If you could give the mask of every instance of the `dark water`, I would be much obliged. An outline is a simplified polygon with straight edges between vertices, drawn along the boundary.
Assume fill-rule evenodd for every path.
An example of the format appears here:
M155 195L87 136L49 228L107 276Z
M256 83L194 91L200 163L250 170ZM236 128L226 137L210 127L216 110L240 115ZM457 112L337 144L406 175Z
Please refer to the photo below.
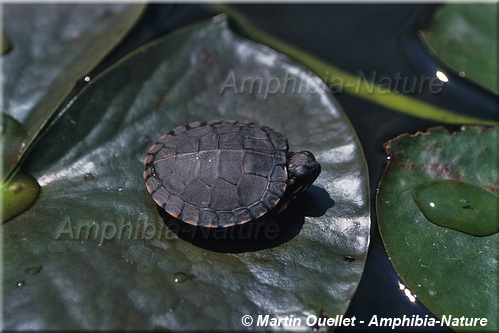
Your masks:
M427 18L437 6L425 4L320 4L312 5L290 4L285 5L260 4L256 5L238 5L237 7L257 25L281 39L291 43L324 60L354 74L361 73L367 77L403 77L416 82L425 76L431 75L438 66L428 58L414 37L416 28L429 22ZM375 213L374 200L377 186L383 172L386 160L381 144L402 133L413 132L441 124L400 114L345 94L337 93L335 96L350 119L361 141L369 168L372 204L372 219L371 244L364 274L346 315L348 317L356 316L359 320L368 320L374 315L390 318L415 315L434 317L418 300L411 302L399 287L399 279L388 258L379 235ZM214 14L207 6L194 4L158 4L149 6L144 17L128 37L95 71L98 72L141 44L184 25L210 17ZM413 97L466 114L480 115L492 119L498 119L497 99L466 83L460 85L449 73L450 81L443 92L434 93L425 89L412 92ZM447 332L451 329L439 327L436 331ZM340 327L339 332L349 329ZM402 86L400 90L410 88Z

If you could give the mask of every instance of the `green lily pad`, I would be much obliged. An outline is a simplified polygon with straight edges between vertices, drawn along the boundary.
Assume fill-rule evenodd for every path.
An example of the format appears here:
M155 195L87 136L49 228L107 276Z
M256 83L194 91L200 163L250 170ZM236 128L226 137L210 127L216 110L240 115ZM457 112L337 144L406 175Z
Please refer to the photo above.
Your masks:
M497 299L498 281L497 250L499 245L498 222L491 215L497 215L499 180L497 165L499 152L497 147L499 127L463 127L460 131L452 133L440 128L413 135L403 135L388 142L385 147L389 156L389 162L379 188L377 199L377 211L381 236L394 267L405 284L433 313L442 318L446 316L472 318L487 318L488 324L484 327L479 326L467 327L451 322L450 326L459 331L498 331L498 309ZM442 210L442 205L448 208Z
M498 73L498 8L497 3L451 3L441 7L435 12L431 26L421 34L427 44L446 65L456 71L461 76L465 77L487 89L492 90L495 94L499 94L499 89L497 77Z
M258 315L300 318L305 329L308 315L344 314L361 276L367 252L370 226L367 171L360 145L349 122L322 82L306 69L268 47L241 38L231 33L223 16L178 31L141 48L91 82L31 151L24 165L38 179L43 191L32 208L3 226L4 244L3 292L4 296L4 328L32 329L75 328L130 329L165 328L175 330L211 329L245 330L241 316L252 315L255 321L249 328L255 329ZM251 119L275 128L287 136L292 150L310 149L322 164L322 173L312 187L277 218L246 224L247 228L217 229L208 239L201 229L189 228L171 219L158 208L146 190L142 176L144 156L160 135L185 122L215 118ZM35 275L25 273L33 267L39 268Z
M3 93L3 112L20 122L27 132L26 144L22 149L21 154L26 150L42 128L73 89L77 81L83 79L126 34L141 14L145 5L89 4L6 4L2 6L4 34L8 34L12 51L2 56L3 68L1 82Z

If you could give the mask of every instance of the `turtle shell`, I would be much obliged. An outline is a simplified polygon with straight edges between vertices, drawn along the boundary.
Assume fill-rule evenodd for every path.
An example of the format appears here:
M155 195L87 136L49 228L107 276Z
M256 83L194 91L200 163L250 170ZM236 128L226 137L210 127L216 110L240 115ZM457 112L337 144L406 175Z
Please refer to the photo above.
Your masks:
M287 181L286 163L288 148L287 139L272 128L251 122L229 121L213 121L211 122L195 122L180 126L162 136L150 149L144 161L145 168L144 177L147 188L156 203L171 215L190 224L206 227L225 227L241 224L260 217L276 206L285 192Z

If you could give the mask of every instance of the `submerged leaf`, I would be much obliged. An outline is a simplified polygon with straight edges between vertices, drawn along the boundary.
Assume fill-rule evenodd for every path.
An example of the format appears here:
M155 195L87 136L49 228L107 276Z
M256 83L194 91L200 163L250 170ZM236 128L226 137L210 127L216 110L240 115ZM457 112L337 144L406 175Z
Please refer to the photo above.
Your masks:
M499 197L482 188L459 181L449 180L438 180L419 185L415 188L414 195L414 199L417 205L423 214L429 221L441 226L464 232L471 235L478 236L488 236L493 234L499 232Z
M403 135L390 141L385 145L390 160L380 185L377 200L377 211L381 236L396 271L411 291L437 316L450 315L459 318L487 318L488 324L482 329L497 331L499 309L497 301L498 280L497 251L499 244L499 236L497 232L497 221L486 214L497 214L487 206L497 204L497 192L499 188L499 175L497 169L499 128L463 127L460 132L450 133L440 128L413 135ZM449 209L428 214L428 210L443 204ZM477 224L484 224L487 229L478 231L481 237L475 237ZM476 330L477 326L469 327L455 326L456 330ZM412 197L415 190L417 200L421 200L420 207ZM470 208L476 208L482 211L470 214ZM475 221L461 220L476 217ZM421 209L426 204L434 206ZM465 190L460 184L466 183Z
M360 145L350 124L321 81L285 56L266 47L237 37L229 29L223 16L183 29L138 50L89 84L66 112L34 148L26 161L26 168L37 177L44 190L34 207L4 226L4 327L9 328L90 328L113 329L125 327L130 329L163 328L174 330L212 329L244 330L241 319L244 314L302 318L303 327L307 316L326 312L334 315L344 313L360 279L366 257L370 230L367 171ZM218 118L250 119L275 128L288 137L291 150L310 149L322 165L322 173L312 187L277 218L249 223L238 228L217 229L209 236L201 229L189 227L172 219L159 209L146 190L143 178L143 159L158 137L181 123ZM26 276L25 269L43 265L39 274Z
M497 78L498 70L498 17L498 3L451 3L443 6L436 11L431 25L428 30L424 31L423 37L429 46L443 62L462 76L498 94L499 90Z

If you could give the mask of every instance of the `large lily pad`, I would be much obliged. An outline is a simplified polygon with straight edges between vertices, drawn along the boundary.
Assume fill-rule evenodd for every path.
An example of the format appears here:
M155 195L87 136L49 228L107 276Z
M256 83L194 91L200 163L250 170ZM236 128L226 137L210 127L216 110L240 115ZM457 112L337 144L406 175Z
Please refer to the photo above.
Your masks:
M42 185L42 193L32 208L3 226L4 242L4 328L154 328L183 329L219 328L244 329L242 315L292 316L303 319L310 315L334 315L344 313L360 279L367 252L370 228L367 172L361 149L351 126L321 81L285 56L266 47L240 38L231 33L224 18L218 18L189 27L143 47L90 83L29 154L24 166ZM186 229L160 211L146 191L142 177L142 160L151 144L163 133L182 123L211 118L251 119L272 126L288 137L292 150L311 149L322 164L322 174L305 195L294 202L285 214L277 218L248 224L246 229L221 229L209 239L198 229ZM261 80L263 89L256 87Z
M443 62L462 76L494 92L499 95L498 79L498 7L497 3L451 3L441 7L435 13L430 27L423 32L423 37L429 46Z
M19 121L27 132L25 145L19 147L22 152L28 148L35 137L75 86L78 80L82 80L125 35L140 16L144 5L94 4L3 4L3 32L8 36L12 50L2 56L3 70L0 80L4 95L2 112ZM10 171L5 169L6 174Z
M456 318L486 318L488 322L486 327L476 326L467 327L451 322L450 326L459 331L467 330L476 331L498 331L498 279L497 252L499 244L497 212L499 177L497 169L499 128L464 127L461 131L451 133L441 128L414 135L403 135L388 142L386 148L390 158L386 172L380 184L377 205L380 233L394 267L407 287L438 317L449 316ZM431 208L423 207L426 200Z

